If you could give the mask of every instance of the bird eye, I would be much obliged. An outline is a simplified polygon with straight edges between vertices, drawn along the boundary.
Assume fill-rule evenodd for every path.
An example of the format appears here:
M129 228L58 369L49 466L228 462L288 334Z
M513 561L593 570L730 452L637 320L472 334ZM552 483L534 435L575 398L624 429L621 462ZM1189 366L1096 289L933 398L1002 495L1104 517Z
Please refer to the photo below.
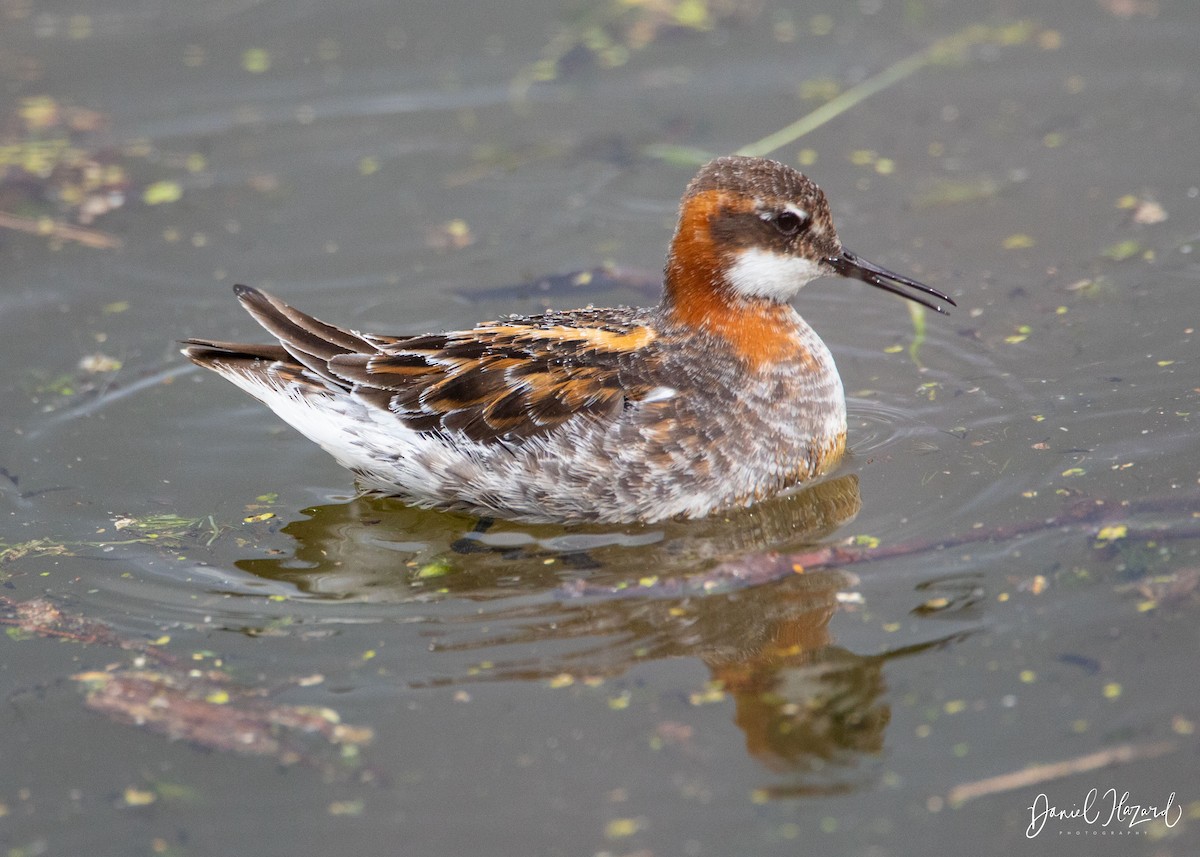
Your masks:
M785 236L796 236L802 229L806 227L809 221L809 217L791 210L786 210L777 214L773 221L776 228Z

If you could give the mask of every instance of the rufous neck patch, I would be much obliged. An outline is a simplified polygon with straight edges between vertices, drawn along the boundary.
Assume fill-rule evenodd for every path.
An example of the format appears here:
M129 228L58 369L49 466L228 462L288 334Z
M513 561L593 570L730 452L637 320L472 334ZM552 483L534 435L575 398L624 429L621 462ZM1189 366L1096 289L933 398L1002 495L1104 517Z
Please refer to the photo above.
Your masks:
M793 310L786 304L766 298L749 298L737 294L728 281L726 272L732 257L719 253L711 234L710 223L727 200L717 191L706 191L689 199L684 207L666 266L664 308L672 321L699 331L705 331L724 339L736 354L757 370L782 360L809 362L814 359L799 339Z

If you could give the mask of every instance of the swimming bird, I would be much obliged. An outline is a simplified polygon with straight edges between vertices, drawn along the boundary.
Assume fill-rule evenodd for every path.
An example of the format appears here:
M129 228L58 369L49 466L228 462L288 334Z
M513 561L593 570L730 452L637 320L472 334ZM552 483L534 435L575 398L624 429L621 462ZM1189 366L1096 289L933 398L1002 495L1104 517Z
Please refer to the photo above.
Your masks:
M413 505L527 522L651 522L673 517L702 517L723 509L747 506L831 470L845 453L847 424L843 386L828 347L788 302L808 281L826 274L854 278L942 312L955 301L941 291L877 266L841 246L825 195L814 182L788 165L761 158L728 156L704 165L686 187L665 267L661 302L650 308L590 308L502 318L460 331L403 336L364 333L327 324L249 285L233 287L241 304L277 341L262 345L188 339L183 354L248 392L351 470L365 490L394 495Z

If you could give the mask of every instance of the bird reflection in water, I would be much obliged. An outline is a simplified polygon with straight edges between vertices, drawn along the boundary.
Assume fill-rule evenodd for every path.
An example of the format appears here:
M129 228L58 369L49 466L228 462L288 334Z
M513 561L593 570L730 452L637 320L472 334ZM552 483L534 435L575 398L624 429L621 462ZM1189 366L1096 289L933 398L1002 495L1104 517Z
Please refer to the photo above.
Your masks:
M735 702L735 721L744 734L748 752L772 771L792 773L782 791L824 793L854 787L847 779L860 757L880 752L890 715L882 669L888 655L862 656L833 645L828 623L839 607L839 594L856 585L855 575L836 570L802 574L788 556L819 544L856 515L861 505L856 475L824 481L732 515L649 526L585 527L524 526L421 511L385 499L365 498L312 508L282 530L296 542L292 555L240 560L237 566L261 578L290 583L308 597L334 602L385 603L409 622L425 622L432 655L469 652L492 664L484 673L465 671L450 682L545 680L551 676L617 677L636 665L657 659L691 657L706 663L715 687ZM446 682L446 664L440 661L405 678L410 687Z

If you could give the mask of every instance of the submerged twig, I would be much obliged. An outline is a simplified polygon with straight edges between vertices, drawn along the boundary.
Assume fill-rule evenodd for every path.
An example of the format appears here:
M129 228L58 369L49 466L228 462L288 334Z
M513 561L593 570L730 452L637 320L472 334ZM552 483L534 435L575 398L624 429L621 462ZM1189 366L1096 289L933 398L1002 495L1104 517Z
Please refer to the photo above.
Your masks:
M970 47L989 42L1020 41L1005 35L1013 32L1012 28L995 28L976 24L936 41L925 49L895 63L879 73L848 89L789 125L755 142L741 148L737 154L753 156L765 156L793 142L853 108L870 97L900 82L929 65L962 55ZM1032 25L1026 21L1016 25L1022 31L1032 30Z
M947 796L948 804L958 806L968 801L987 796L1016 790L1071 776L1137 760L1157 758L1173 751L1177 747L1173 742L1166 741L1150 744L1123 744L1059 762L1035 765L1016 771L958 785L951 789Z
M73 241L92 247L103 249L115 249L123 246L123 241L118 237L101 231L78 226L49 218L34 218L24 217L7 212L0 212L0 227L31 234Z

